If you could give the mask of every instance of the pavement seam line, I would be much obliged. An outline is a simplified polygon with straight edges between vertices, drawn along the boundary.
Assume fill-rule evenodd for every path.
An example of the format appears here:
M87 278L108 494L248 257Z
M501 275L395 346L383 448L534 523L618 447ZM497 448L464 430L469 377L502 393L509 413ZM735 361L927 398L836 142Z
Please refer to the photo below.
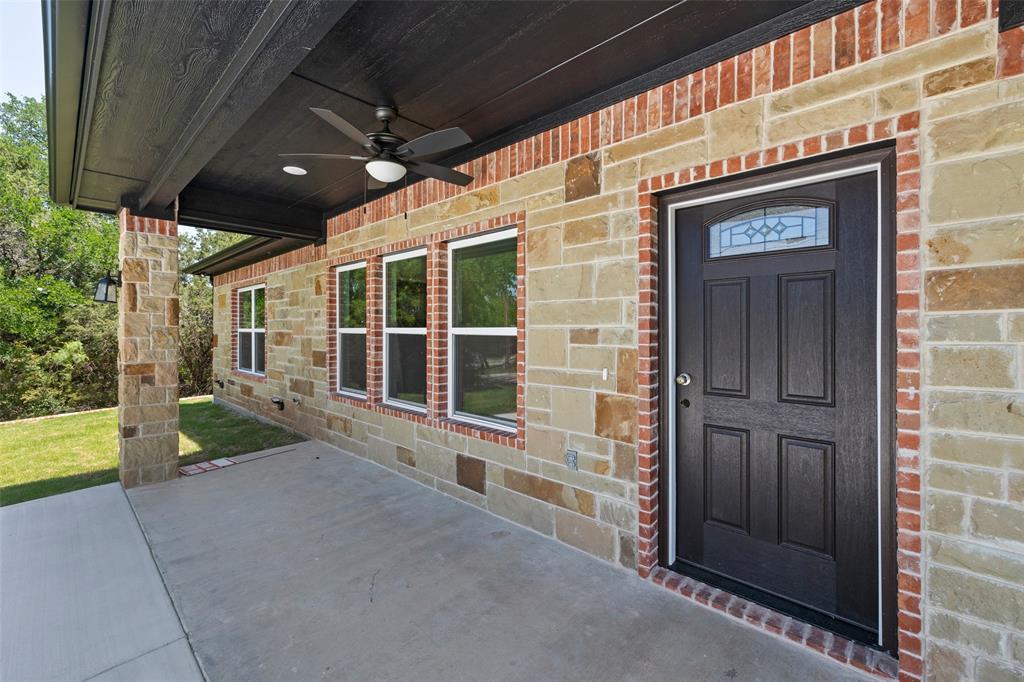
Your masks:
M96 678L106 673L159 650L169 646L187 637L183 634L172 640L119 662L84 678L81 682L87 682Z
M156 559L150 539L137 513L131 500L123 486L119 486L132 513L138 527L143 536L147 549L164 589L166 595L178 622L182 635L188 646L191 654L204 680L208 682L210 679L197 655L191 639L168 587L164 573Z

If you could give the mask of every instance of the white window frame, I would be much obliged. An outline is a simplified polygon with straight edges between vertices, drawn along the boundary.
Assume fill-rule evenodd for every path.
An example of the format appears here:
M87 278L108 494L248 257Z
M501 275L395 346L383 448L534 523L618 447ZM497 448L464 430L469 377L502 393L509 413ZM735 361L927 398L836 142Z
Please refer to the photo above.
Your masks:
M427 330L426 326L416 328L394 327L387 327L388 317L388 268L391 263L421 257L427 258L427 271L430 266L427 249L425 247L387 255L382 258L383 270L382 292L383 358L383 404L390 406L425 414L428 406L389 397L389 366L390 334L407 335L422 335L426 338ZM428 367L424 367L425 375L429 368L429 348L427 349ZM430 292L428 279L427 286L427 295L429 303ZM426 398L429 403L429 390ZM429 389L429 375L427 379Z
M509 336L516 338L518 334L518 301L517 299L516 324L510 327L454 327L451 322L455 319L454 298L454 280L455 251L484 243L514 239L516 244L518 259L518 227L514 227L448 242L448 291L447 296L448 324L447 392L448 398L447 415L450 420L471 425L497 429L513 433L517 431L518 413L511 424L503 420L498 420L456 411L455 406L455 388L457 368L455 364L456 344L456 337L461 335L472 336ZM517 392L519 378L517 366Z
M362 335L365 343L367 339L367 331L364 318L364 326L360 328L341 327L341 274L367 268L367 263L365 260L339 266L335 270L335 287L336 297L335 304L336 332L335 362L336 392L342 395L366 400L368 392L342 387L342 347L341 338L343 334ZM367 316L369 313L368 299L364 308ZM369 380L369 374L367 370L367 380Z
M264 352L266 348L266 319L267 311L266 284L262 283L237 289L235 293L239 319L235 332L235 342L238 353L235 369L240 372L257 376L266 376L266 362L264 362L264 372L255 371L256 363L256 333L262 333L264 338ZM264 290L264 327L260 328L252 327L243 327L241 321L242 307L240 297L247 293L250 297L251 310L255 313L255 290ZM240 366L241 356L241 345L240 336L241 332L250 332L252 369L245 369Z

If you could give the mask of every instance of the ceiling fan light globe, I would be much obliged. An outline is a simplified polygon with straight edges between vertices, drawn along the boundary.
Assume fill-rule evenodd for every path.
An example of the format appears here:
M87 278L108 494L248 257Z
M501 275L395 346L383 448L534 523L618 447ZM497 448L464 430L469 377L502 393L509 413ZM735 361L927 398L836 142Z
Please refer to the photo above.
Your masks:
M366 163L365 167L370 176L381 182L388 183L397 181L404 177L406 173L406 169L404 165L393 161L381 159L376 159Z

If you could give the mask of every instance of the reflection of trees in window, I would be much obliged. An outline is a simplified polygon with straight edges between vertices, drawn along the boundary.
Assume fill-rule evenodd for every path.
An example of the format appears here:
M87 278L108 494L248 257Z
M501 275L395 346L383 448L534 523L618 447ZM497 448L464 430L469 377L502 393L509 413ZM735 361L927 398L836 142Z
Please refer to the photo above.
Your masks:
M424 327L426 323L426 295L427 291L426 272L426 257L422 256L403 260L390 262L387 267L388 315L387 325L393 327Z

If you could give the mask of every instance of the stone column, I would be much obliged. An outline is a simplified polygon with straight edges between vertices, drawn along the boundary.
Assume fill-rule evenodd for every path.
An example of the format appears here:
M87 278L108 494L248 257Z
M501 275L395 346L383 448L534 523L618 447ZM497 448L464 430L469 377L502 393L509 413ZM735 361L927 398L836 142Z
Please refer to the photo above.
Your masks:
M118 299L119 387L118 423L119 429L119 478L125 488L172 479L177 476L178 438L178 374L179 312L178 285L179 278L177 222L136 216L123 208L119 213L120 236L119 257L122 284Z

